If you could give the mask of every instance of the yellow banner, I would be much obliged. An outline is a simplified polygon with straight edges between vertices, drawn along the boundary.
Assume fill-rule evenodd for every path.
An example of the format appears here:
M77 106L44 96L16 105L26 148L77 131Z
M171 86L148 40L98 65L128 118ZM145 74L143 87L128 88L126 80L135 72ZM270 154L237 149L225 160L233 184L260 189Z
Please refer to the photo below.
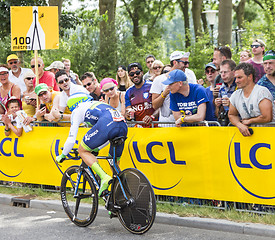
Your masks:
M130 128L121 161L121 168L134 167L140 170L147 176L154 188L155 194L220 200L275 205L275 173L274 166L275 152L274 148L275 142L274 137L275 129L271 127L254 128L254 134L250 137L243 137L235 127L186 127L182 128L158 128L152 129ZM54 161L56 155L59 155L68 135L69 128L63 127L35 127L32 132L24 133L22 137L18 138L12 133L11 137L4 137L4 127L0 127L0 180L55 185L60 185L62 174L70 165L79 165L80 161L70 160L63 163L61 169ZM89 129L80 127L75 148ZM102 166L110 175L110 170L107 161L99 160ZM104 157L108 152L108 146L99 154Z
M59 49L59 36L58 13L58 6L41 6L17 7L13 6L11 9L11 50L14 51L39 50L48 49Z

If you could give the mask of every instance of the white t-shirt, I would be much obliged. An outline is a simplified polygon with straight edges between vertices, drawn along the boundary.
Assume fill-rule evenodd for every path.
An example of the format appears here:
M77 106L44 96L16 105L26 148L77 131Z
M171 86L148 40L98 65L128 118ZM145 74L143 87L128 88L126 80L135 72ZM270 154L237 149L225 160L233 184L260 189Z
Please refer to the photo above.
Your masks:
M70 83L69 95L71 96L73 94L79 92L84 93L88 95L89 95L89 91L87 89L80 85L75 85L77 84ZM60 95L59 106L63 108L67 106L67 102L69 97L63 90Z
M23 77L24 73L28 71L32 71L31 69L23 68L21 68L21 72L18 78L15 76L13 74L12 70L9 71L9 78L10 82L14 83L14 84L19 86L21 91L21 96L23 93L23 92L27 90Z
M186 67L185 72L187 79L188 83L190 83L197 84L197 80L195 75L193 71L187 68Z
M262 114L261 113L259 107L260 102L264 99L268 99L272 102L273 110L273 120L271 121L275 121L275 112L273 98L269 90L265 87L259 85L255 85L249 97L247 99L244 95L242 89L239 89L234 92L233 93L230 98L230 103L236 108L239 113L241 117L241 119L247 119L257 117Z
M168 95L165 99L162 106L160 108L160 112L159 121L162 122L174 122L175 120L173 116L172 112L170 109L170 96L168 93ZM151 93L161 94L162 90L163 92L167 86L168 85L164 85L162 82L166 80L167 78L166 74L162 74L162 75L156 77L152 83L151 90L150 88L150 93Z

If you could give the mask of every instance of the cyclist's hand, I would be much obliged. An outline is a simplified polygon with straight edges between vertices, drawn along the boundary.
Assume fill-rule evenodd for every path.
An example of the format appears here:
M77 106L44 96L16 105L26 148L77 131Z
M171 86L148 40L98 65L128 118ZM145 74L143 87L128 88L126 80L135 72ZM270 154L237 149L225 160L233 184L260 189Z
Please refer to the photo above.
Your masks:
M63 153L60 155L56 156L56 160L58 163L62 163L66 158L66 157Z

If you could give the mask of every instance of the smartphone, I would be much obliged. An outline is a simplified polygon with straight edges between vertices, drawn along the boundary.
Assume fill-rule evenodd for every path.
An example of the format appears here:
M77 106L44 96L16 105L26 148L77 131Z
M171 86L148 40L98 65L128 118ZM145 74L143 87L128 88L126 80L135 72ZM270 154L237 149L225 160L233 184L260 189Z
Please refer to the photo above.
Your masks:
M43 109L41 108L46 107L46 104L40 104L40 109Z

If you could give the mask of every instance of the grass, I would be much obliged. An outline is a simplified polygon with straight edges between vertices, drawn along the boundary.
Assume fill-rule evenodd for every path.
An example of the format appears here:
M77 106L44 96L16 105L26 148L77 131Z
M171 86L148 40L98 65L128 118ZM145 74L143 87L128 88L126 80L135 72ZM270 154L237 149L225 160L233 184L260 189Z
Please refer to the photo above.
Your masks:
M235 209L225 210L217 209L212 207L202 206L182 205L167 203L157 203L157 211L160 212L172 214L176 214L182 217L198 217L205 218L224 219L233 221L238 222L246 222L266 224L275 225L275 214L260 214L252 212L242 212L234 210ZM20 187L12 187L0 186L0 193L5 194L20 196L27 196L31 199L52 200L60 200L60 193L55 191L53 192L46 191L42 188ZM100 205L104 205L104 202L100 197L99 202Z

